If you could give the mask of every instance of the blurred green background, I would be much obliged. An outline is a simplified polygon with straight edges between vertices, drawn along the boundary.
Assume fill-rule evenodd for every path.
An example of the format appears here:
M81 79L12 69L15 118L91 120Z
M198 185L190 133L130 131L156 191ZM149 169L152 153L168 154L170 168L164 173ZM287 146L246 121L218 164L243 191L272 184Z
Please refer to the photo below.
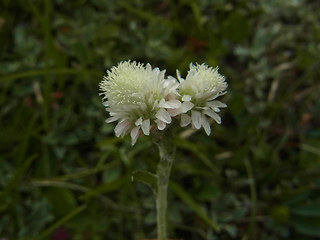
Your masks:
M122 60L137 60L167 70L167 74L174 75L177 67L185 77L190 61L218 67L229 83L228 94L221 99L229 105L222 112L223 124L212 124L213 132L209 138L203 131L191 132L184 128L176 138L177 156L173 168L169 193L169 237L187 240L244 239L278 240L283 239L299 240L320 238L320 61L320 1L316 0L147 0L1 0L0 11L0 238L24 240L36 239L65 240L139 240L156 236L154 203L152 192L140 182L131 182L131 172L140 169L154 171L158 158L157 150L147 137L140 138L135 146L131 147L129 138L115 138L113 131L114 125L103 122L108 117L101 102L98 86L106 70ZM211 225L217 221L223 231L215 233Z

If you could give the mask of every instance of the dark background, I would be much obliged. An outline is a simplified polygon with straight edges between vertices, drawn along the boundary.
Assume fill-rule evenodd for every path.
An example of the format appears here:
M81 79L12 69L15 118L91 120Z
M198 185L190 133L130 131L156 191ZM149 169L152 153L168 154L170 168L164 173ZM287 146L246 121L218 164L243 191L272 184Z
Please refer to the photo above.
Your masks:
M98 86L106 70L123 60L137 60L167 70L167 74L174 75L177 67L185 77L190 62L206 63L211 66L219 66L229 85L227 94L222 99L229 107L221 111L222 125L212 124L212 134L208 138L203 130L195 132L183 128L175 140L178 148L171 179L172 184L169 190L169 237L187 240L244 239L278 240L282 239L303 240L320 238L320 80L320 2L316 0L267 0L263 1L245 0L177 0L173 1L111 0L1 0L0 7L0 239L103 240L139 240L156 236L154 202L151 191L140 183L131 181L131 173L139 168L154 171L158 158L157 150L147 137L141 137L133 148L129 138L115 138L113 131L114 125L103 122L108 117L101 102ZM223 231L215 233L211 227L216 221Z

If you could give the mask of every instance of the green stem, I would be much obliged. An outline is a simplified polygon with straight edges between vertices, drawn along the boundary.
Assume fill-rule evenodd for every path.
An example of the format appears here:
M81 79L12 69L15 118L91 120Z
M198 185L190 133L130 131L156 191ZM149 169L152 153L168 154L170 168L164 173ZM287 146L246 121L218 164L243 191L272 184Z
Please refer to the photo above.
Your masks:
M155 140L159 150L160 160L157 166L157 190L156 194L157 216L157 228L158 240L167 240L167 227L166 223L167 207L167 191L170 175L170 173L175 154L176 147L173 142L173 136L171 131L167 130L160 136Z
M156 201L157 207L157 226L158 240L167 240L166 234L167 234L166 218L167 204L167 185L160 186L159 184L157 197Z

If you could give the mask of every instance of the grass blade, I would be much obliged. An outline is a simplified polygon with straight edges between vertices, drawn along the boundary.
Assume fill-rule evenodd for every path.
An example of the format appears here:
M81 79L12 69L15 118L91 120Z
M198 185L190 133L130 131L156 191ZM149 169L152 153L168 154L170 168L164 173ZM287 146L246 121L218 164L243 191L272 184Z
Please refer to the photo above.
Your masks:
M183 202L189 206L201 219L211 227L214 231L219 232L220 230L220 228L218 224L206 215L206 214L203 210L193 199L186 191L177 184L172 181L171 180L170 187L175 193L175 194L179 196Z

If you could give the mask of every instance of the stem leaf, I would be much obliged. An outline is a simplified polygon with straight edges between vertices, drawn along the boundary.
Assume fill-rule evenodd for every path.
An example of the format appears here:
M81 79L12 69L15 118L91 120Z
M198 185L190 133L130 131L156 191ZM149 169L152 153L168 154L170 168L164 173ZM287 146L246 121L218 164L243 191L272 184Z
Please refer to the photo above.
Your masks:
M157 176L154 174L150 172L143 170L137 170L132 173L132 178L133 180L141 182L149 186L154 192L155 194L157 191Z

